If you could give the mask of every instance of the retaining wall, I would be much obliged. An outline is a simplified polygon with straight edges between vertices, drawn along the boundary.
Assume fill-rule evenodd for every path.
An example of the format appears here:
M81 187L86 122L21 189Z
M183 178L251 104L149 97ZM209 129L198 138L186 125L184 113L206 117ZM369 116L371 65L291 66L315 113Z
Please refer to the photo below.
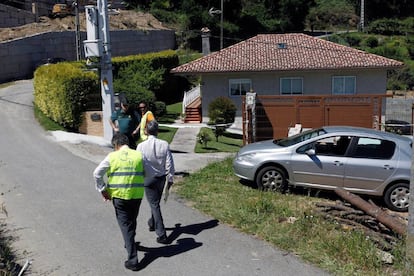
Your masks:
M7 5L1 4L0 5L0 28L4 28L13 27L19 26L35 22L36 18L32 11L28 10L18 9Z
M0 43L0 58L1 62L0 71L0 83L21 79L31 78L35 69L47 58L59 57L68 60L76 60L76 33L73 31L66 31L62 32L52 32L39 34L32 36ZM110 31L111 49L111 53L112 57L163 51L161 50L175 49L175 34L173 30L148 30L144 31L124 30ZM81 31L81 41L86 40L86 33ZM82 46L81 53L84 55Z

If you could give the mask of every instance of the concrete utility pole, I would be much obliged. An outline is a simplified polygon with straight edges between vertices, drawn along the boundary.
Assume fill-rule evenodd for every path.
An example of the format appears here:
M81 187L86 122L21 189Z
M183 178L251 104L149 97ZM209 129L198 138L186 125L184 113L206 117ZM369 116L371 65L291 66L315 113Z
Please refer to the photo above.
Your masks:
M77 61L80 61L81 59L81 51L80 32L80 28L79 9L79 0L77 0L74 2L75 8L75 18L76 36L76 53Z
M361 5L360 20L360 26L362 33L364 30L364 23L365 25L364 20L364 9L365 3L364 5L364 0L361 0Z
M84 42L85 57L87 58L87 65L96 66L100 74L101 90L102 102L104 138L109 141L112 139L113 131L108 119L110 118L114 109L113 81L111 57L110 39L107 0L97 0L97 6L85 6L87 25L87 38Z

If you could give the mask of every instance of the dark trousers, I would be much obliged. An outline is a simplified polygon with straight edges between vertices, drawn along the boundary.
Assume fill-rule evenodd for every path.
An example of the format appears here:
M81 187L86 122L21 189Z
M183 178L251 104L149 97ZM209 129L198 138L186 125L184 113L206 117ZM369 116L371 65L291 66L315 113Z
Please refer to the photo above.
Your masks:
M135 238L137 223L137 218L139 211L140 206L142 199L136 199L126 200L117 198L113 198L112 202L115 209L116 218L120 228L128 255L128 261L130 265L134 265L138 264L137 251L135 242Z
M162 176L163 177L148 177L145 181L145 194L150 206L151 210L151 217L148 221L148 227L154 227L157 235L160 237L166 234L160 207L160 202L162 195L165 183L166 177Z

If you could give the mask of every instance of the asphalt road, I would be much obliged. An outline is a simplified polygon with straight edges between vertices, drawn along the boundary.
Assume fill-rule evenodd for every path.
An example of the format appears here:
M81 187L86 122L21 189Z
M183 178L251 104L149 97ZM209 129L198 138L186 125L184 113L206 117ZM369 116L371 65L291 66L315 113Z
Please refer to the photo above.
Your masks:
M33 116L33 85L31 80L15 82L9 87L0 88L0 201L6 209L8 214L0 213L15 239L13 246L18 254L18 263L23 264L27 259L32 262L26 275L129 275L136 273L150 275L328 275L324 272L303 262L293 255L279 250L251 236L242 234L227 226L188 207L173 194L167 203L162 205L167 231L174 239L172 244L166 246L155 243L155 234L147 230L146 223L149 213L148 203L143 200L139 217L136 240L140 242L138 256L144 267L140 272L129 272L122 266L126 256L119 228L116 222L112 204L103 202L94 188L92 172L96 166L96 162L83 158L78 154L74 154L38 125ZM179 163L186 158L176 156Z

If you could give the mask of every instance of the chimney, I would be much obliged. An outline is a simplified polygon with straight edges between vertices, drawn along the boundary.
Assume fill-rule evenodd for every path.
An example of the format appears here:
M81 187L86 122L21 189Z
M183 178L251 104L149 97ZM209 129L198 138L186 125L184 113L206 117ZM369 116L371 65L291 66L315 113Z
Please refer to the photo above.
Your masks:
M210 54L210 30L206 27L205 27L201 29L202 47L202 52L204 56Z

